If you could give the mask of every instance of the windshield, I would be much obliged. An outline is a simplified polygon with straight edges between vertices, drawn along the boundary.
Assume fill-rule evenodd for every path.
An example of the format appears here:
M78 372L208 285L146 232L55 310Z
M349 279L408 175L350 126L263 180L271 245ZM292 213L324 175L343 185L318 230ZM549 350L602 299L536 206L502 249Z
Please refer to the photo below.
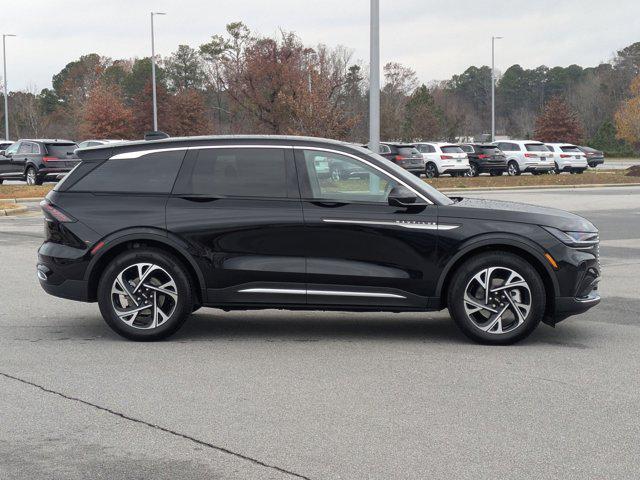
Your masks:
M531 143L525 145L526 150L532 152L546 152L550 151L546 146L546 145L539 143Z
M413 175L403 168L377 154L373 153L369 150L358 146L351 146L356 150L370 157L374 157L385 164L389 170L391 172L405 183L422 192L432 199L436 204L447 205L454 203L454 201L430 185Z
M398 151L400 155L409 156L416 156L420 155L417 149L413 147L400 147L399 146Z

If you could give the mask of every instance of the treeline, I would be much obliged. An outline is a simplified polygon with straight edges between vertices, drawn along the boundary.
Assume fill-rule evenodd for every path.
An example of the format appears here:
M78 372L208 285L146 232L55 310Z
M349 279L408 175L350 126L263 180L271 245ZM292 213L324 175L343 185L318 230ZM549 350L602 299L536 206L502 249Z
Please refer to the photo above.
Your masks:
M240 22L229 24L224 35L216 35L198 48L182 45L172 54L157 61L158 127L173 136L183 135L252 133L310 135L366 142L368 135L368 73L346 47L307 46L292 32L282 32L275 38L256 35ZM497 134L523 138L564 136L622 156L640 149L640 41L618 52L611 61L588 69L578 66L526 69L514 64L499 76L496 91ZM152 129L151 58L115 60L91 53L68 64L52 78L52 89L9 93L11 137L104 138L138 138ZM490 67L472 67L446 81L423 85L410 67L391 62L383 68L384 81L381 96L381 137L386 140L452 139L487 134L490 130Z

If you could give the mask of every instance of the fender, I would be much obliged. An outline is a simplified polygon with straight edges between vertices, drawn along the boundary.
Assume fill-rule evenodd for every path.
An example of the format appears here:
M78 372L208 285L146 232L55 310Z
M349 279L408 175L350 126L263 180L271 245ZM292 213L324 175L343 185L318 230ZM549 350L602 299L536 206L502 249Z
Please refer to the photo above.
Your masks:
M440 298L446 278L457 261L474 250L487 246L509 246L519 248L534 256L542 266L543 265L552 281L555 297L559 296L559 288L557 279L555 273L544 256L543 250L533 242L526 238L518 235L505 233L491 233L475 237L464 243L460 249L447 263L443 269L438 280L436 291L436 297Z
M89 282L95 268L99 261L114 248L126 242L149 240L164 244L174 249L180 253L182 257L188 261L190 266L196 274L199 288L203 294L206 292L204 277L198 265L189 252L188 246L179 236L169 233L163 229L151 227L135 227L115 232L94 243L104 242L104 247L99 250L92 258L86 270L84 280Z

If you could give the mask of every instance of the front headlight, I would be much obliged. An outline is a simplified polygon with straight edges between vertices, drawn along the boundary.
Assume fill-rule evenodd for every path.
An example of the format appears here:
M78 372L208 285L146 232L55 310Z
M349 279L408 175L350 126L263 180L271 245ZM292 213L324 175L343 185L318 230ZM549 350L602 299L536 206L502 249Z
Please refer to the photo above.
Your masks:
M580 232L564 231L551 227L543 226L543 228L563 243L572 247L589 247L597 245L599 242L599 234L596 232Z

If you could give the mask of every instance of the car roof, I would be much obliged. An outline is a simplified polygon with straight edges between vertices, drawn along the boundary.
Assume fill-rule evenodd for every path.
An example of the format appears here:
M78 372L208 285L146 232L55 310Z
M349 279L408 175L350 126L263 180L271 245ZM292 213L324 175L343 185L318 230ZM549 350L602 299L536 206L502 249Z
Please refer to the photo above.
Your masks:
M24 138L19 140L20 141L41 142L39 143L70 143L74 144L77 142L72 141L72 140L60 139L50 139L42 138L38 139L28 138Z
M380 142L380 144L389 146L400 147L415 147L415 144L413 143L392 142L390 142L382 141L384 142Z
M510 143L529 144L544 144L543 142L536 140L499 140L492 143Z
M545 145L560 146L574 146L578 147L576 145L569 143L547 142L549 143L545 142Z
M308 144L314 144L324 146L331 146L352 149L362 148L352 143L336 140L323 138L302 136L270 135L220 135L214 136L172 137L153 140L139 140L118 142L76 149L76 153L82 160L103 159L121 153L146 150L155 150L172 148L176 149L187 148L193 146L205 146L213 144L226 144L236 146L245 144L254 145L259 142L269 145Z

